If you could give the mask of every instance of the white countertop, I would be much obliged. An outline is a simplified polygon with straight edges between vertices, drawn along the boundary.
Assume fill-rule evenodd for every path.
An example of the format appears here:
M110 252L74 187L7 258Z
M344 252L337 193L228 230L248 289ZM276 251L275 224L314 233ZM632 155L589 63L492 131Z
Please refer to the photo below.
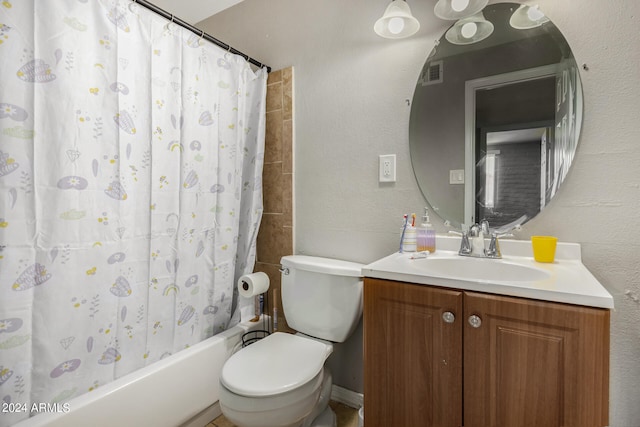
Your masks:
M423 259L411 259L412 253L395 253L362 267L362 274L366 277L376 278L495 294L610 309L614 307L613 298L581 262L579 245L570 243L558 243L555 263L538 263L533 260L530 241L505 240L500 242L503 257L501 260L469 258L469 262L494 263L511 263L542 270L549 274L544 279L532 281L473 280L448 277L431 273L427 267L429 259L464 257L457 256L457 249L460 239L446 236L438 236L436 252Z

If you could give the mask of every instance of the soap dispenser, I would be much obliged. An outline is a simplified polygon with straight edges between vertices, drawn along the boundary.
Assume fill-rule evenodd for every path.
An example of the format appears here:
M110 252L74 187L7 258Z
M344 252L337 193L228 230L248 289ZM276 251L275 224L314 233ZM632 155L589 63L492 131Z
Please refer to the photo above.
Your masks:
M422 218L422 222L417 229L417 251L421 252L427 251L433 254L436 250L436 235L435 230L430 221L427 207L424 207L425 211Z

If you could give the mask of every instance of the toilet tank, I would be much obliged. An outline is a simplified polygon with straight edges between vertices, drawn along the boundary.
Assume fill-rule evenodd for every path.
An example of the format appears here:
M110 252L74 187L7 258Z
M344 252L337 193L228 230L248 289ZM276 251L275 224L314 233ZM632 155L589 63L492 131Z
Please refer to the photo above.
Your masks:
M363 282L361 270L362 264L332 259L300 255L282 257L281 290L282 304L288 325L297 331L313 337L335 342L343 342L349 337L358 324L362 314L363 300Z

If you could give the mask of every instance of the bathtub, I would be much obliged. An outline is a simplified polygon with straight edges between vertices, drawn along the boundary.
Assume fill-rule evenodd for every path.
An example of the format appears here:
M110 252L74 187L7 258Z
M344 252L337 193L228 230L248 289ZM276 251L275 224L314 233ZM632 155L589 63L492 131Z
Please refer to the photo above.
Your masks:
M250 330L259 329L263 322L250 323L246 322L170 356L75 398L67 403L68 412L50 413L42 413L18 423L13 427L59 427L80 426L103 427L151 426L158 427L202 427L221 414L218 402L219 396L219 376L224 363L241 345L242 334Z

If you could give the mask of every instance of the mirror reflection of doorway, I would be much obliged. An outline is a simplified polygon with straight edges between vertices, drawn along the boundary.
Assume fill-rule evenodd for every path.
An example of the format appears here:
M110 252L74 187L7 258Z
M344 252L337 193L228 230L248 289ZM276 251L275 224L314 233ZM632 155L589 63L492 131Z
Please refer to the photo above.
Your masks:
M553 122L531 124L523 129L482 129L477 145L478 151L476 169L476 218L487 219L492 226L499 226L516 221L524 215L530 218L536 215L546 205L547 183L552 182L548 178L549 151L553 140Z
M523 217L532 218L546 205L547 184L553 181L548 177L550 156L548 151L553 147L556 105L556 75L544 77L512 82L507 84L477 89L475 93L475 142L474 146L475 166L475 203L474 216L476 220L487 219L493 228L516 222Z

